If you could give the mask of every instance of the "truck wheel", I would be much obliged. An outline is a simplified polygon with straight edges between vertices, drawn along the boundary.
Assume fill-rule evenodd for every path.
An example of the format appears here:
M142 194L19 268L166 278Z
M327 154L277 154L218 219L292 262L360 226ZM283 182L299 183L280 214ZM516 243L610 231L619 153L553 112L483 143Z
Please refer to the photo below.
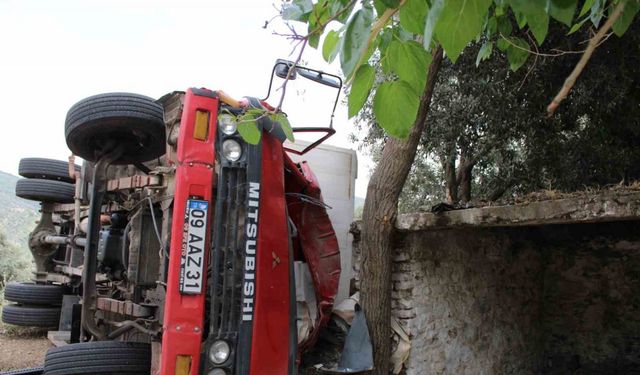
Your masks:
M58 160L42 158L24 158L20 160L19 167L19 175L28 178L33 178L62 181L72 183L74 183L74 179L69 176L69 171L68 162ZM80 166L75 165L75 170L80 172Z
M49 349L45 357L44 370L44 375L69 375L108 374L147 375L151 373L151 351L150 344L133 342L108 341L78 343Z
M40 307L28 306L14 305L7 305L2 308L2 321L7 324L22 326L37 327L49 328L58 327L61 309L60 307Z
M62 304L64 289L62 286L56 285L50 285L27 283L10 283L6 285L5 292L5 299L16 303L30 305L58 305Z
M67 183L67 182L37 179L21 179L16 182L15 192L16 196L30 200L52 203L74 203L75 188L74 184Z
M96 162L98 157L96 151L103 150L108 141L114 141L124 147L124 154L113 164L132 164L151 160L164 154L166 145L165 136L165 127L163 117L163 108L151 98L141 95L126 93L107 93L86 98L77 103L68 111L65 124L65 134L67 145L72 152L86 160Z

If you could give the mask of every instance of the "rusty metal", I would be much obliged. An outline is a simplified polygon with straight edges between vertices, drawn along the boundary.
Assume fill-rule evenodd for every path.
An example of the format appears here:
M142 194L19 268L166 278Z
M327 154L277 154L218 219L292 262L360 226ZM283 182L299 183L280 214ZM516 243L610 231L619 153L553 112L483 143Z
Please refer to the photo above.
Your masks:
M135 175L132 176L109 180L107 183L107 190L110 191L128 190L150 186L162 186L162 180L161 176L155 175Z
M75 244L75 246L83 247L86 246L86 238L70 236L47 235L39 239L46 244L51 244L66 245Z
M36 271L39 273L51 271L53 267L52 257L55 253L57 249L57 245L44 242L43 239L47 236L57 234L53 220L52 214L53 212L53 205L49 203L41 203L41 216L37 225L29 235L29 247L34 259L36 267Z
M140 318L152 316L154 314L155 308L150 306L145 306L131 302L133 301L126 300L128 301L121 301L109 298L98 298L96 305L97 309L116 313L137 318Z
M89 211L89 219L87 231L87 244L85 247L82 279L83 285L81 323L82 332L81 333L80 341L88 340L92 336L100 340L105 337L103 329L97 325L94 317L95 305L97 297L96 287L97 257L99 234L101 226L100 219L103 199L106 192L107 179L106 175L108 166L114 161L119 159L124 150L122 145L109 142L102 151L104 152L95 165L93 173L91 199Z

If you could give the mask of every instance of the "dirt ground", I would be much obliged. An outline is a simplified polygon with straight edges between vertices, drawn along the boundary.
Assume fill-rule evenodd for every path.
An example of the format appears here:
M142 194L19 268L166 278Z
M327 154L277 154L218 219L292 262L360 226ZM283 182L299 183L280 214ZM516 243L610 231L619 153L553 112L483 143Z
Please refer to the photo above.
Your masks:
M17 327L3 324L0 321L0 371L40 366L43 364L45 354L48 348L52 346L50 342L46 337L47 333L46 330L38 329Z

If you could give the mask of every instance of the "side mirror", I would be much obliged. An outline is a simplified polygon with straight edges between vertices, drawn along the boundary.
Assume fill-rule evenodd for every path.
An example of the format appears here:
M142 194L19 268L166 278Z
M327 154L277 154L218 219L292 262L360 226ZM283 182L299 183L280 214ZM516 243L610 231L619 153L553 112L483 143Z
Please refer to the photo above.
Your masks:
M289 75L289 80L295 80L298 74L305 78L337 90L335 99L327 127L313 127L309 126L303 127L292 127L294 133L304 132L309 133L323 133L321 137L306 147L302 151L285 147L286 151L301 155L314 148L337 132L333 127L333 120L342 86L342 80L339 76L303 66L296 66L292 61L281 59L277 59L272 71L266 97L260 101L266 102L271 95L274 78L274 75L285 80Z
M282 59L277 59L274 68L276 76L285 80L289 74L289 80L295 80L297 76L296 70L292 70L294 63L290 61Z
M308 68L302 67L298 67L297 70L300 75L306 78L321 84L329 86L337 89L341 88L341 83L337 80L330 77L320 71L312 70Z
M275 66L275 75L280 78L286 79L288 74L290 74L289 80L295 80L298 73L305 78L324 85L339 89L341 87L341 83L336 79L327 76L327 74L317 70L301 66L296 66L296 69L292 71L294 64L292 61L277 58Z

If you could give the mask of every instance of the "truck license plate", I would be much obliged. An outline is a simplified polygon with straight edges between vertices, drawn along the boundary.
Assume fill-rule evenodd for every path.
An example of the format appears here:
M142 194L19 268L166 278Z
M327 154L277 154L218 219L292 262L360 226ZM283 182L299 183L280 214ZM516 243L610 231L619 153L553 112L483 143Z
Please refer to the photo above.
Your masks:
M206 250L205 246L207 230L208 202L200 200L188 200L185 215L185 221L182 246L180 285L180 292L184 294L198 294L202 293L203 286L204 262Z

